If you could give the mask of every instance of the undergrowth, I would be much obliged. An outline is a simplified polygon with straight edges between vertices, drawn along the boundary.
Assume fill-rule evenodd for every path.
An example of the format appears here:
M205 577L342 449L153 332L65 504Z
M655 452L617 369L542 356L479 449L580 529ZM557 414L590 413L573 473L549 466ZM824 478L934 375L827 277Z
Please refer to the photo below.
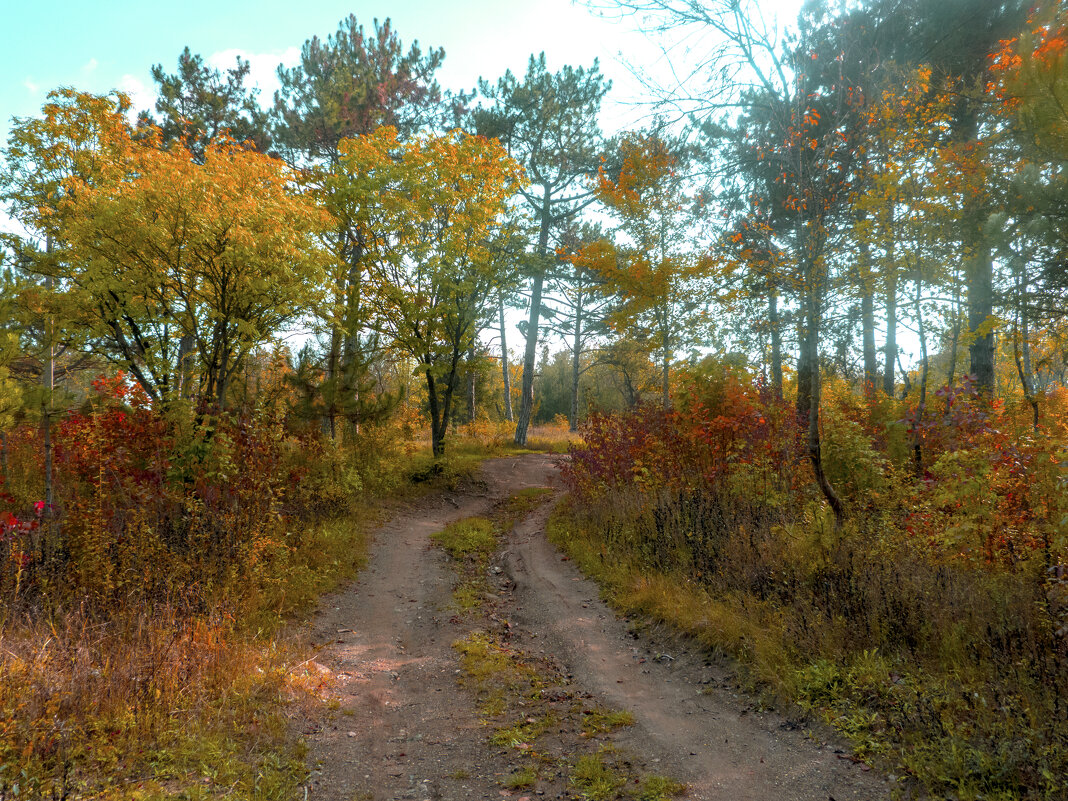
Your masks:
M601 584L607 599L623 612L665 621L739 660L750 687L797 705L839 729L860 758L910 778L913 788L961 799L1068 799L1068 599L1065 564L1063 472L1054 443L1012 433L1013 420L960 393L946 397L947 416L925 433L926 478L916 481L914 455L900 427L893 401L874 397L868 407L849 394L826 413L825 465L847 503L849 518L840 526L813 487L790 409L737 376L692 376L676 412L644 409L616 418L594 417L566 472L573 496L550 519L550 537Z
M459 442L451 458L417 482L429 459L398 442L395 429L366 426L357 437L332 442L315 431L292 431L268 416L201 417L199 425L162 417L122 379L99 381L92 401L59 422L54 431L56 508L50 512L42 503L39 428L25 427L8 432L4 482L0 489L0 587L5 597L0 612L0 798L176 798L301 799L306 775L304 748L292 722L326 715L324 679L291 625L313 609L318 597L352 577L364 562L377 508L384 499L455 487L471 478L487 449Z

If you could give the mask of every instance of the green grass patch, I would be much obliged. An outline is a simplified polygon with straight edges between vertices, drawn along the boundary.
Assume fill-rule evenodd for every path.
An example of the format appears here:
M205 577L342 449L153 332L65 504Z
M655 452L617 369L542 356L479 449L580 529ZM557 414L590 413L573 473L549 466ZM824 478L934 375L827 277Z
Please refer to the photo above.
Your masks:
M591 801L605 801L616 798L627 783L626 777L606 764L602 753L582 755L574 764L570 772L569 782L582 797Z
M606 733L618 728L634 725L634 717L628 710L611 710L598 707L593 709L584 710L582 714L582 726L583 732L590 736L597 734Z
M431 535L431 540L441 547L453 558L459 561L470 558L480 562L488 558L496 548L497 542L496 529L492 521L479 517L472 517L451 524L441 531Z
M537 773L534 767L530 765L526 765L519 768L504 778L501 782L502 786L508 789L512 790L533 789L537 780Z
M686 785L668 777L656 774L651 774L643 777L635 794L636 801L666 801L671 798L677 797L685 794L687 790Z

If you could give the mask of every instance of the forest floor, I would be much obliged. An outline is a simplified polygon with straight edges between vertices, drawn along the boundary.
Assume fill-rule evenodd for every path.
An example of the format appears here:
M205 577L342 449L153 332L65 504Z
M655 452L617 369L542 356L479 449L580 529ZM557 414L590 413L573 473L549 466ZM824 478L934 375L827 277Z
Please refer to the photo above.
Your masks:
M537 454L486 461L476 482L458 490L427 496L400 509L376 532L369 562L355 583L324 599L308 633L317 650L316 666L328 680L331 714L297 721L309 746L308 799L328 801L403 799L662 798L686 785L686 798L838 801L889 798L889 783L836 746L819 726L763 710L758 701L738 690L731 666L657 628L622 619L599 600L598 589L545 539L544 524L552 504L548 497L505 526L499 549L479 567L480 602L459 608L452 589L457 582L456 563L429 538L449 524L473 516L491 517L518 493L555 484L558 457ZM484 645L480 663L472 643Z

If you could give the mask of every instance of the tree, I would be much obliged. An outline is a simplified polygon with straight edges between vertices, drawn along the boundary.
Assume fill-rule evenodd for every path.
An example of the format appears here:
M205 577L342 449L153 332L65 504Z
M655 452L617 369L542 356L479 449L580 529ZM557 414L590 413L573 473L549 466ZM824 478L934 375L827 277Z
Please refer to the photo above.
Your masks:
M314 37L304 43L301 53L301 64L291 68L278 67L278 76L281 86L275 96L274 109L275 124L274 135L279 145L288 150L292 161L334 163L339 159L341 141L370 133L382 126L395 127L403 138L415 133L427 120L430 113L442 97L433 75L443 62L444 50L432 48L424 55L416 41L406 52L389 19L380 24L375 19L373 35L368 35L353 14L340 22L337 32L324 40Z
M444 59L444 50L431 48L425 54L415 42L406 50L388 18L368 33L352 14L340 22L336 33L321 40L316 36L304 42L299 66L277 69L281 88L275 93L272 134L277 145L290 163L300 167L305 182L323 192L332 184L324 177L338 165L343 140L370 134L382 126L393 126L403 138L412 135L433 118L442 98L434 75ZM368 331L360 266L367 243L361 241L358 230L340 209L343 205L324 195L321 200L334 212L336 225L323 236L337 259L330 286L335 298L326 321L323 379L319 386L326 426L335 435L335 420L338 415L364 414L371 408L360 388L368 386L367 367L377 359L375 337Z
M154 108L159 116L158 120L146 112L141 114L140 123L158 126L161 143L166 146L179 142L190 150L195 161L202 164L209 143L228 137L241 144L246 144L261 152L267 152L270 142L266 113L257 104L256 91L244 86L250 70L249 62L236 58L236 65L223 73L205 64L201 56L193 54L187 46L178 58L177 71L168 75L161 64L154 65L151 72L159 94Z
M933 86L949 86L952 98L950 138L961 164L974 172L983 166L977 152L994 133L997 123L988 112L990 107L982 93L989 80L990 56L1000 41L1015 34L1025 20L1028 4L1018 0L947 0L935 4L919 0L882 0L871 5L871 15L889 29L886 40L899 66L907 68L925 64L932 69ZM959 245L967 292L970 369L982 394L990 396L994 389L994 245L987 222L996 205L996 195L988 190L969 195L958 230ZM975 183L981 189L989 189L981 179Z
M573 226L564 232L557 252L567 266L553 276L557 301L549 316L551 329L563 339L570 355L569 429L577 432L579 413L579 391L582 375L599 363L596 358L585 358L591 349L591 344L608 332L607 315L611 301L610 295L604 291L605 277L600 271L607 258L614 268L614 248L599 225L586 224L579 227Z
M624 135L620 144L621 168L611 175L603 167L599 175L598 197L619 221L619 231L628 241L616 247L618 261L610 256L602 262L600 271L616 289L618 304L611 314L612 326L644 338L660 358L662 407L670 409L670 369L675 351L703 343L709 323L707 309L712 297L707 284L711 261L701 257L691 244L699 201L686 193L686 154L681 144L658 133L639 132Z
M566 67L556 73L549 73L543 52L538 58L531 57L522 83L509 71L493 86L483 80L479 90L494 105L474 112L475 125L481 133L498 138L511 156L525 168L530 185L520 191L538 226L526 337L520 404L515 436L516 444L525 445L533 407L533 385L545 279L551 257L549 246L551 231L557 226L564 225L593 201L593 192L583 181L596 173L601 138L597 120L600 104L611 85L601 77L596 61L590 69Z
M183 147L160 150L156 132L140 131L136 139L124 119L125 98L103 98L62 90L46 105L43 119L18 121L13 132L6 183L16 218L30 229L43 232L54 251L38 268L57 281L66 306L90 332L98 352L128 371L155 402L166 402L183 394L188 365L196 365L199 380L196 394L204 401L224 407L228 382L255 346L314 306L318 288L324 284L323 257L314 240L327 220L308 198L290 192L290 175L281 162L226 141L207 144L202 165Z
M522 170L495 142L458 132L440 136L423 136L401 143L395 129L387 127L369 135L342 142L337 172L328 179L331 196L352 222L364 247L359 268L367 273L367 290L376 313L372 323L397 349L415 361L426 382L431 418L432 449L436 458L444 455L446 431L463 364L478 329L503 281L499 269L503 261L492 256L490 241L504 217L508 200L522 178Z

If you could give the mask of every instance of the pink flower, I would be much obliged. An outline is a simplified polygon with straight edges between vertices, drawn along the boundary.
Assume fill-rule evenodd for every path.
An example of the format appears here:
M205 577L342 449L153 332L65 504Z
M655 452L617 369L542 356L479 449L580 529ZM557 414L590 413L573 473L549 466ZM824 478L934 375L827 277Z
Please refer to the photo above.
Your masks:
M45 505L45 501L37 501L34 505L35 512L38 516L42 515Z

